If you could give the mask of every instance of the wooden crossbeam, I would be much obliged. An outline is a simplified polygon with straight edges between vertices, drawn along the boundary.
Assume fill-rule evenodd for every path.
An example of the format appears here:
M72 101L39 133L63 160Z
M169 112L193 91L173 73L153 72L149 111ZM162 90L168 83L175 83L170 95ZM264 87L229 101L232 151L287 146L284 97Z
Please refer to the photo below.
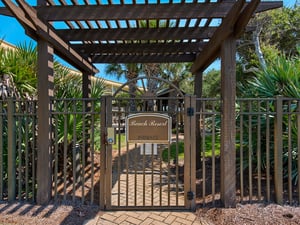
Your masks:
M90 55L99 53L100 54L110 54L117 53L121 54L130 53L143 53L148 54L155 53L159 54L160 53L169 53L192 52L197 52L202 50L204 43L149 43L145 44L139 43L132 43L126 44L128 43L118 44L103 44L95 43L93 44L72 44L72 48L84 54Z
M226 16L226 12L233 6L234 2L230 1L228 2L210 3L169 4L140 4L130 5L131 4L120 5L66 5L47 7L40 7L39 12L45 20L52 21L57 21L100 20L130 20L137 19L135 20L150 19L166 19L170 18L174 19L203 18L212 18L214 17L221 18Z
M94 63L116 63L114 62L122 63L157 63L188 62L193 62L195 59L195 54L179 54L181 55L176 54L172 55L173 54L169 54L163 55L165 54L160 54L138 55L140 54L134 55L121 55L115 54L117 55L100 55L92 57L93 64Z
M114 29L60 29L56 31L57 35L64 37L64 41L80 41L115 40L171 40L194 39L209 39L217 29L216 27L194 28L190 28L186 27L184 28L148 28Z
M233 33L235 24L245 3L245 0L238 0L234 6L232 8L222 23L218 28L209 42L200 53L197 57L191 69L193 74L200 70L204 69L208 66L214 61L219 54L219 51L222 43L229 35Z
M55 31L37 17L37 13L35 9L23 1L16 0L19 6L18 8L12 1L7 0L3 0L3 2L10 10L22 25L31 32L35 33L38 36L46 40L54 46L57 54L68 62L75 66L87 72L91 72L93 74L97 73L98 71L88 60L83 58L55 33Z

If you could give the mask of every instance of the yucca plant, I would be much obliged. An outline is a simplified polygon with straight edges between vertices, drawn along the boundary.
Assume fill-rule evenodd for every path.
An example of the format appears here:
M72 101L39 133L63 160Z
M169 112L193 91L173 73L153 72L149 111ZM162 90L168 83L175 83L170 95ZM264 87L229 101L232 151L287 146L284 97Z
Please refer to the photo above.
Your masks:
M256 72L256 77L249 81L247 85L244 86L240 85L241 93L243 93L243 97L268 98L273 98L277 96L281 96L289 98L300 98L300 63L299 56L291 58L286 58L283 56L279 56L274 61L268 62L267 67ZM299 140L297 138L297 129L299 129L296 125L296 117L294 114L291 118L292 130L292 164L297 165L298 156L297 154L298 150L296 145ZM260 116L261 135L260 137L262 145L261 147L262 151L262 169L264 170L266 159L265 151L266 133L266 116ZM283 156L284 168L287 168L288 154L287 134L288 130L288 117L286 114L283 118L283 140L284 152ZM255 150L257 147L257 128L258 124L256 116L252 118L252 137L252 146L254 150L252 155L254 160L252 161L255 169L256 163L256 155ZM268 105L264 104L259 106L261 112L266 111L266 107L268 107L270 111L275 112L275 101L269 101ZM274 138L273 133L271 130L270 142L270 148L271 160L270 165L274 166L274 158L272 157L274 152ZM297 109L292 101L284 101L283 104L284 110L288 109L292 112L296 112ZM244 135L249 136L248 121L248 117L244 117ZM297 168L293 167L293 179L296 184L298 179ZM244 145L244 149L245 151L244 156L248 156L249 143L245 142L243 143L239 143ZM270 126L272 130L274 127L274 120L272 115L270 118ZM248 168L248 158L245 158L245 168ZM284 170L284 177L288 177L287 170Z

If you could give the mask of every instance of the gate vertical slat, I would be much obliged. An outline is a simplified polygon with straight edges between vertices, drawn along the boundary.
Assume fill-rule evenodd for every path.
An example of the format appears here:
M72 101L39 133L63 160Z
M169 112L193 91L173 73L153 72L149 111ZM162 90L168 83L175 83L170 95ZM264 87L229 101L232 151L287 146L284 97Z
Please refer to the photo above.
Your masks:
M14 104L15 104L14 100L10 98L9 100L8 98L7 116L8 132L8 201L12 201L15 200L16 186L16 141L15 143L16 135L16 130L15 125L16 127L15 120L15 109Z
M298 204L300 204L300 184L299 180L300 172L300 100L298 100L297 103L298 107L297 118L297 136L298 144L297 142L298 155L298 159L297 163L298 169Z
M112 163L111 165L112 159L112 146L111 144L107 144L106 147L106 180L107 178L106 187L106 205L107 209L110 209L111 207L111 198L112 180L112 175L111 177L112 171ZM106 113L106 127L112 127L112 96L107 96Z
M135 158L134 163L134 206L138 205L137 204L137 169L138 163L137 154L135 154L134 157ZM134 150L137 150L138 148L137 144L135 144L135 146Z
M253 114L249 114L248 137L249 142L248 153L248 164L249 170L248 168L249 191L249 201L252 202L253 191L252 178L252 155L253 151L252 140L252 115ZM249 101L249 112L251 113L252 111L252 103L253 102Z
M170 189L170 173L171 173L170 169L171 165L170 166L171 156L171 147L169 142L168 144L168 166L167 164L168 171L167 169L168 175L168 197L167 195L168 201L168 206L170 206L170 192L171 194ZM152 158L152 162L154 161Z
M126 185L126 206L128 206L129 189L129 183L128 185L129 175L129 170L128 172L129 168L128 170L129 166L129 144L127 141L126 148L126 182L127 180Z
M257 181L258 189L258 201L261 201L261 114L260 110L261 105L260 101L258 101L257 106L258 115L257 116L257 169L258 177Z
M154 159L152 150L151 152L151 206L153 206L154 202Z
M206 155L205 153L206 149L205 146L206 140L205 142L206 136L205 132L206 128L205 119L206 119L206 115L203 113L201 118L203 122L202 129L202 134L201 149L202 155L201 153L202 163L202 202L204 206L206 203L206 197L205 199L206 193L206 166L205 159ZM202 110L204 113L206 109L206 105L204 100L202 103Z
M162 163L163 159L162 156L162 152L161 150L160 157L160 173L159 180L160 178L160 183L162 183ZM160 206L162 206L162 185L160 185L160 188L159 193L160 191L159 196L160 202Z
M179 202L178 203L179 193L178 194L179 186L179 181L178 169L178 164L179 158L178 160L179 149L178 145L179 141L178 133L179 127L178 125L180 120L180 116L179 111L181 107L179 102L177 102L176 113L176 120L177 118L176 125L176 148L175 165L175 169L176 185L176 206L178 206Z
M106 205L105 198L105 186L106 178L105 180L106 170L106 145L105 141L106 137L106 133L105 129L106 125L106 108L107 100L106 96L103 96L101 99L101 140L100 159L100 197L99 202L100 200L99 206L100 204L100 209L104 210Z
M17 120L19 125L17 131L18 131L17 134L18 146L17 148L19 161L18 164L18 178L17 176L18 182L18 200L21 200L22 192L22 168L23 164L22 149L22 135L21 122L22 124L21 115L20 117L19 115Z
M36 165L36 159L35 155L36 147L36 101L33 101L32 104L32 143L31 141L32 147L32 201L35 201L36 185L36 169L35 171Z
M95 129L95 125L94 127L95 121L95 106L94 108L95 101L92 101L91 106L91 127L90 134L91 140L90 144L91 162L91 194L91 202L89 203L93 204L94 202L94 178L95 174L94 167L94 149L95 135L94 137Z
M3 172L4 174L3 167L4 164L3 159L3 148L4 144L3 143L3 139L4 135L1 135L0 136L0 200L4 199L3 198L3 187L4 189ZM4 132L3 127L3 117L5 116L3 112L3 103L4 102L0 101L0 130L1 134L5 133Z
M74 203L76 195L75 193L76 191L77 177L77 164L76 159L77 153L76 144L77 140L76 129L77 122L76 117L76 104L75 100L74 102L72 101L73 108L73 112L72 113L74 118L73 119L73 132L72 149L72 164L73 176L72 193L72 199Z
M192 194L192 198L190 201L190 208L191 210L195 210L196 204L196 118L195 113L194 111L190 118L191 122L191 128L190 126L191 131L191 135L190 137L191 141L190 152L190 164L189 162L190 168L190 191ZM191 107L194 109L196 109L196 96L191 96Z
M216 174L215 176L216 171L215 160L215 146L216 142L215 133L215 103L216 102L212 101L212 134L212 185L212 202L214 206L215 204L215 186L216 178L215 180Z
M63 153L63 168L64 184L63 191L64 195L64 200L66 200L67 194L67 164L68 140L68 115L66 114L64 114L64 139L63 144L64 142ZM63 101L64 107L64 112L67 112L67 104L66 100Z
M121 115L122 117L120 102L117 107L118 117L118 144L117 142L118 150L118 164L117 175L118 179L120 179L121 173ZM121 188L121 182L118 182L118 194L117 205L120 206L121 202L120 196Z
M270 163L270 114L270 104L268 100L266 102L266 176L267 196L267 200L269 203L270 199Z
M292 204L292 128L291 111L292 113L291 105L292 103L290 99L288 102L288 138L288 192L289 204Z
M58 126L55 126L54 129L54 159L55 157L54 166L54 199L57 200L58 196L58 163L58 130ZM58 122L58 114L55 114L54 116L55 124L59 123Z
M282 160L283 154L283 139L282 135L283 127L282 123L283 121L283 100L282 96L277 96L276 99L276 112L274 128L274 169L275 195L276 203L281 204L283 203L283 164Z
M146 183L145 168L145 151L142 158L143 166L142 164L143 178L143 196L142 203L143 201L143 206L145 206L145 201L146 187Z
M240 190L241 202L243 201L244 197L244 179L243 166L244 168L243 162L244 158L243 149L244 142L243 138L244 134L243 127L244 122L243 117L244 119L243 110L243 103L244 102L240 101L240 129L240 162Z
M28 144L29 140L29 131L28 114L28 101L25 101L25 115L24 119L25 127L25 199L28 200L29 190L29 148Z
M190 108L191 102L190 96L186 96L184 99L185 106L184 109L185 110L184 117L184 133L185 137L190 137L191 135L191 131L190 129L191 123L190 119L188 115L188 108ZM184 169L184 175L185 173L184 180L184 186L185 190L184 195L184 199L186 208L189 208L190 206L188 199L187 192L188 191L191 189L190 182L190 168L189 166L185 166ZM190 138L185 138L184 143L184 150L185 154L184 161L184 165L189 165L191 159L189 158L191 157L189 153L190 149L190 144L191 146L190 140L191 142Z
M86 161L86 153L85 155L86 150L88 150L86 143L87 142L87 138L86 138L88 134L86 130L86 126L87 114L88 113L86 109L87 107L86 101L84 100L83 100L82 104L83 110L81 111L85 113L82 116L82 137L81 156L82 167L81 174L81 192L82 190L81 200L82 204L84 203L85 199L85 179Z

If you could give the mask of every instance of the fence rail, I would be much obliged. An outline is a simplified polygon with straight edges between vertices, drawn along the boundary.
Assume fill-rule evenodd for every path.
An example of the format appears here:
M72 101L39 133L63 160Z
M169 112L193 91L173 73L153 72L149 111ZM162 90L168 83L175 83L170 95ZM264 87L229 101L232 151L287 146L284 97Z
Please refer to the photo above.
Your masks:
M236 148L237 202L272 202L296 204L300 204L300 184L298 177L300 170L300 99L278 97L265 99L236 99ZM85 204L98 204L99 199L100 149L100 115L101 99L55 99L51 107L53 135L52 141L53 161L53 197L57 200L79 201ZM2 134L0 138L0 200L18 200L35 201L36 190L37 128L36 101L23 101L10 99L0 101L0 130ZM218 99L196 98L197 103L201 107L195 111L198 118L197 126L200 132L200 147L196 150L201 152L201 167L197 172L201 186L197 194L203 204L215 203L220 197L219 184L220 180L219 173L220 138L221 106L222 102ZM89 181L88 189L86 185Z

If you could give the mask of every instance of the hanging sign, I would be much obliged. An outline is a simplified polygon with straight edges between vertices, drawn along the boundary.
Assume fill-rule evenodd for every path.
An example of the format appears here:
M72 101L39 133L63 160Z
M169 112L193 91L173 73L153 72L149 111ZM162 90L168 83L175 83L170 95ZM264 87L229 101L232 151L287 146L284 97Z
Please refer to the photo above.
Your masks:
M140 113L136 114L133 114L126 117L126 137L128 142L141 143L166 143L170 142L171 138L171 119L168 115L155 113Z

